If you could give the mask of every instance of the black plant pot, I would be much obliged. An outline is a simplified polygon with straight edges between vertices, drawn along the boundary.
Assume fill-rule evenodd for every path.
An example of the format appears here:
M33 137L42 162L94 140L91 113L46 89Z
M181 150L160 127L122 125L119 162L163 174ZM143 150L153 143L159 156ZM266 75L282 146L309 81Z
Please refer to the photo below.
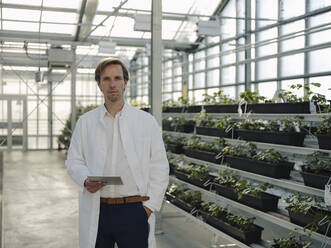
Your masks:
M184 151L185 155L190 157L195 158L206 161L218 164L220 164L220 163L222 159L220 158L216 159L217 154L213 152L210 152L198 150L192 149L184 146Z
M182 125L178 125L175 127L175 131L180 132L188 133L192 133L194 131L195 123L196 122L189 122L187 123Z
M318 134L316 135L317 137L320 150L321 149L331 150L331 135L324 135Z
M306 134L302 132L299 133L295 132L276 132L257 130L244 130L238 129L237 133L240 138L244 140L261 142L266 143L281 144L286 145L299 146L303 146L304 138Z
M204 127L200 126L201 127L196 127L196 133L202 135L211 136L220 137L231 138L232 134L232 132L231 131L227 133L224 130L217 128Z
M186 108L184 107L168 107L162 111L165 113L182 113L186 112Z
M189 178L190 177L186 174L177 170L176 171L175 169L174 174L177 178L181 180L189 183L202 188L208 190L210 186L209 185L205 186L204 184L205 182L201 180Z
M162 125L162 130L167 131L174 131L175 129L175 127L170 124L172 123L168 122L163 122Z
M283 161L277 164L272 164L267 162L255 160L247 158L238 157L226 156L226 162L228 163L230 167L250 172L257 174L266 176L274 178L288 178L290 177L290 173L294 166L294 163Z
M329 172L325 171L323 174L319 174L313 173L303 167L302 168L303 172L302 170L301 174L304 180L304 185L324 190L326 185L328 181L331 176L331 172Z
M199 113L200 112L202 107L200 106L202 105L196 105L192 106L188 106L187 108L187 112L190 113Z
M236 104L225 104L223 105L205 105L203 106L207 113L238 113L238 105Z
M278 200L281 198L279 197L265 192L261 192L259 196L249 195L247 194L242 196L242 197L239 201L238 198L238 193L236 193L234 189L221 185L217 183L213 183L213 187L218 194L235 201L239 202L243 204L254 208L264 212L269 211L276 211L278 208Z
M307 226L308 230L310 227L306 225L308 225L314 222L316 217L316 212L318 216L320 213L323 217L322 218L325 216L329 216L330 219L331 215L331 212L329 211L317 209L318 208L313 207L313 210L309 210L306 214L299 212L293 212L291 208L287 206L288 214L289 212L290 221L293 223L303 227ZM317 232L322 234L325 235L326 233L329 222L327 222L327 223L323 225L318 227L318 231ZM331 237L331 229L330 227L327 233L327 236ZM317 222L321 220L319 219L318 218Z
M247 107L247 112L251 111L253 113L310 113L310 102L301 102L297 103L274 103L254 104L248 104Z
M183 154L184 152L183 148L183 144L167 143L166 146L167 150L173 153L179 154Z
M254 243L258 242L261 240L261 236L263 229L263 228L254 224L251 226L249 230L245 231L240 230L236 227L232 226L228 223L222 220L201 211L202 212L200 212L204 220L210 225L223 232L244 243L248 245Z

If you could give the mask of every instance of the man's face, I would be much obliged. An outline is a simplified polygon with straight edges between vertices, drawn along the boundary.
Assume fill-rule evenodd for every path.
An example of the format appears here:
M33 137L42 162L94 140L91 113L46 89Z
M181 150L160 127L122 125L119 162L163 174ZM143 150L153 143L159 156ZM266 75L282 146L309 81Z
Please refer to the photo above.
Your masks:
M105 67L100 76L100 82L98 82L98 85L100 89L103 93L104 95L105 101L114 103L125 99L123 98L125 88L128 82L124 80L123 71L121 65L116 64L112 64Z

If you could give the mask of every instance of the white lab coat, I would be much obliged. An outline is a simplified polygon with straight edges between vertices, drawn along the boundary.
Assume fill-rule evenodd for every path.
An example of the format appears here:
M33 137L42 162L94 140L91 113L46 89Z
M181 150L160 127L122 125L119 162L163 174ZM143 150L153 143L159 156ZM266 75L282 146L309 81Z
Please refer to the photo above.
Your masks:
M106 156L109 145L105 129L105 125L103 120L104 112L102 111L103 105L97 108L82 115L78 121L72 136L67 158L66 162L67 170L69 174L75 182L81 186L82 190L79 194L79 240L80 248L95 248L98 226L100 199L100 191L93 194L89 193L83 186L85 179L90 175L103 175ZM138 188L140 195L146 195L151 198L143 204L157 212L161 207L165 191L167 187L169 179L169 167L160 129L154 117L150 114L132 107L125 103L119 121L119 128L125 154L128 160L128 163ZM148 220L150 226L149 243L149 248L156 248L154 233L155 225L155 215L152 213Z

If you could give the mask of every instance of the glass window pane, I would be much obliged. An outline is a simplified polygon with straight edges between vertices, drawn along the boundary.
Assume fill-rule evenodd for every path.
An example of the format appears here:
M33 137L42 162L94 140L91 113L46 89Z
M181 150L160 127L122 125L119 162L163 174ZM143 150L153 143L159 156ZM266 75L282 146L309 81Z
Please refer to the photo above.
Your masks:
M329 27L329 29L322 31L309 34L309 45L314 45L323 43L330 42L331 33L331 29ZM331 16L331 12L327 12L322 14L310 17L309 22L310 20L310 27L314 27L325 24L330 24ZM325 27L323 28L319 28L316 30L327 28Z
M278 20L278 0L257 0L256 3L256 10L258 14L257 18L265 18ZM256 28L268 25L275 23L275 21L263 21L259 20L257 21L256 22Z
M235 51L235 41L230 41L232 42L224 43L222 45L222 53L221 51L222 57L221 56L222 65L223 65L235 63L236 59L236 55L234 49Z
M257 62L258 70L258 74L256 80L258 80L270 78L275 78L277 74L277 61L274 57L273 59L264 60Z
M237 0L237 7L236 14L237 12L237 17L245 17L245 0ZM237 34L241 34L245 32L245 20L243 19L238 19L237 22L238 22L237 26L238 26Z
M235 87L233 86L229 86L231 87L224 87L220 88L222 89L224 94L233 99L235 99Z
M327 49L323 49L309 52L308 54L309 64L309 72L312 73L323 72L327 71L331 71L331 65L330 61L331 55L331 48L325 48Z
M221 85L234 84L235 82L235 66L231 66L231 67L222 68L221 81L222 82Z
M221 17L221 33L222 39L224 39L235 36L236 34L236 20L234 19L222 19ZM236 14L235 1L229 1L222 12L221 11L221 16L225 16L234 17Z
M297 16L302 15L305 13L305 1L307 0L297 0L293 1L289 0L283 0L282 2L281 0L281 5L280 9L281 17L282 19L286 19Z
M277 44L276 42L272 42L272 43L267 45L259 44L258 44L257 51L259 57L260 57L277 53ZM277 30L276 28L272 28L258 33L256 35L256 39L257 37L256 43L259 43L259 42L277 38Z
M309 3L309 9L310 11L325 7L331 6L331 0L317 0L319 1L310 0Z
M325 76L321 77L311 77L309 81L312 83L319 83L322 85L319 87L315 87L317 86L310 85L310 89L315 93L318 93L326 96L326 99L331 100L331 89L330 91L331 85L331 76Z
M281 51L285 51L297 49L305 47L304 46L304 36L301 35L301 36L294 38L287 39L281 42ZM292 23L288 24L282 26L282 35L284 35L291 34L291 33L299 31L304 30L304 21L302 20Z
M289 56L281 57L281 76L287 76L296 75L300 75L304 73L304 55L302 52L301 54L297 54Z
M259 83L258 86L258 91L260 96L263 96L267 98L267 99L271 99L273 98L275 93L277 89L277 83L276 81L272 81L272 82Z
M207 74L207 86L215 86L219 85L219 71L217 68L216 70L208 71Z
M195 83L194 88L200 88L205 87L205 73L198 73L193 76L195 76L194 81L195 79Z

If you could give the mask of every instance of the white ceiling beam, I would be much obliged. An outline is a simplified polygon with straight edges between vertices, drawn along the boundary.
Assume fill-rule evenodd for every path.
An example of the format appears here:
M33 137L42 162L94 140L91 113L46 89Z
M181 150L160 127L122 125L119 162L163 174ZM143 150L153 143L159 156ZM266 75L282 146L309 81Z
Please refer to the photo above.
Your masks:
M104 38L100 36L94 36L90 37L84 42L75 42L72 35L49 33L28 32L18 31L8 31L0 30L0 41L10 41L23 42L21 41L35 42L39 43L40 42L44 43L46 42L50 44L57 45L86 45L97 44ZM118 47L119 46L144 47L148 43L150 43L150 39L132 38L116 37L112 37L112 41L116 43ZM174 49L183 50L190 49L196 45L195 43L182 42L178 42L174 40L163 40L163 44L166 49Z

